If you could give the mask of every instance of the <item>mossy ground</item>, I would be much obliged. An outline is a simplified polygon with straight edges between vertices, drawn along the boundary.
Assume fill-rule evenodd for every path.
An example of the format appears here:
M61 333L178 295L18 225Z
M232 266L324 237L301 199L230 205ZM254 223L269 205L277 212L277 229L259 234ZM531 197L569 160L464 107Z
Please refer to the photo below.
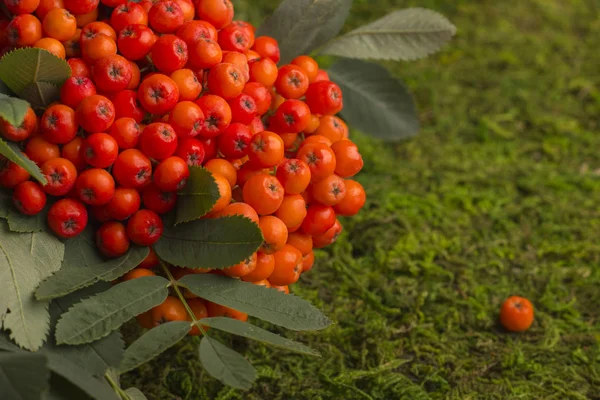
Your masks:
M314 302L336 322L324 332L285 335L311 345L324 355L321 359L305 357L236 339L223 338L245 354L257 368L261 378L249 393L228 389L206 375L197 360L195 339L187 342L126 377L126 384L137 385L152 399L282 399L600 399L600 133L597 125L600 118L600 4L595 0L356 0L346 30L396 8L411 6L429 7L446 15L458 26L459 34L441 54L415 63L389 63L389 68L410 85L420 106L423 128L420 137L390 146L354 133L366 159L365 171L359 177L370 197L362 214L345 222L346 233L332 249L320 252L315 269L293 288L296 293ZM513 293L529 297L536 307L536 322L526 334L509 334L498 325L497 316L502 300ZM276 0L238 1L239 9L256 19L276 6Z

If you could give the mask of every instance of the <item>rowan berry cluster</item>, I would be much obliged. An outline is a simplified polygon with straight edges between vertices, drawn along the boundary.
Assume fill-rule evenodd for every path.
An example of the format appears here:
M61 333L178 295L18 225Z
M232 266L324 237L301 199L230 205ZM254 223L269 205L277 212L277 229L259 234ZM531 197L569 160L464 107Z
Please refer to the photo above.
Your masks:
M51 104L39 117L31 108L19 128L1 120L0 133L4 139L20 143L25 154L40 167L48 182L44 187L33 181L24 169L2 157L0 161L0 186L12 189L15 207L27 216L40 213L52 197L47 219L50 230L63 239L81 234L90 219L98 223L97 246L106 257L117 257L127 253L131 242L141 246L152 246L160 238L164 228L162 217L176 206L178 191L185 187L192 166L202 166L212 173L221 196L205 219L240 214L259 224L265 242L257 253L237 266L214 272L289 292L288 286L313 267L313 250L333 243L343 229L336 216L354 216L365 203L365 193L361 185L350 178L359 172L364 164L356 145L348 139L348 127L337 115L343 108L342 92L310 56L301 56L278 68L280 54L277 41L269 36L255 37L255 28L247 22L233 20L234 10L230 0L138 0L46 0L2 0L13 19L0 22L3 52L22 47L40 47L66 59L73 73L60 90L60 103ZM171 296L165 303L139 318L148 327L160 320L186 319L182 302ZM198 299L189 301L198 317L224 315L245 319L242 313ZM158 260L154 252L124 280L151 274ZM174 275L212 272L173 268Z

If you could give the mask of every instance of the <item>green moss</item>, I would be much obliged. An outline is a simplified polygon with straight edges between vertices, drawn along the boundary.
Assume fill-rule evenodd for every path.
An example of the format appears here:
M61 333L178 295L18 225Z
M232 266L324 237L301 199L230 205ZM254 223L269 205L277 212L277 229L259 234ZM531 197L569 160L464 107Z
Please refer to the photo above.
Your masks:
M369 193L368 205L358 217L345 221L345 234L333 248L319 252L316 267L293 290L321 307L337 323L323 332L285 335L311 345L325 356L321 359L303 357L223 335L223 339L245 354L259 370L260 380L249 393L227 389L204 374L196 356L197 339L190 340L125 378L126 383L143 388L150 399L312 399L587 399L600 394L600 241L600 151L599 120L600 9L596 0L454 0L356 0L346 30L396 8L412 5L432 8L445 14L460 28L457 37L440 55L414 63L387 63L394 74L404 79L416 94L424 127L420 137L390 146L353 132L367 163L359 178ZM510 335L497 325L497 313L502 300L513 293L529 297L536 307L536 320L530 332ZM238 1L240 11L256 22L277 3L271 0Z

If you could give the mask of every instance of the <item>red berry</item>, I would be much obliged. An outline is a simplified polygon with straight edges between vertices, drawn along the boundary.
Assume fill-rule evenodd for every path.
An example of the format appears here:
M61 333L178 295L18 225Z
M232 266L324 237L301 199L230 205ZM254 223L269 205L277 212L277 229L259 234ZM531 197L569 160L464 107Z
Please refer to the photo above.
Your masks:
M29 215L34 215L39 213L46 205L46 195L41 186L33 181L27 181L18 185L13 193L13 202L15 206L22 214Z
M62 238L71 238L80 234L86 227L88 220L88 214L84 204L76 200L67 198L59 200L50 207L47 218L50 229L58 236Z
M124 220L128 218L140 209L141 203L141 198L139 192L135 189L119 187L120 188L115 189L114 196L106 206L107 212L111 219L120 220Z
M48 182L44 187L45 192L53 196L64 196L74 187L77 176L77 170L71 161L63 158L55 158L46 162L40 167Z
M160 37L153 46L151 52L151 57L156 68L162 73L169 74L184 67L188 60L188 49L187 44L183 40L176 36L171 34L167 34Z
M77 109L76 114L77 123L85 130L90 133L103 132L110 128L115 118L115 108L112 102L106 97L99 95L93 95L82 100Z
M92 78L100 91L105 93L114 92L118 92L127 89L133 76L133 72L130 62L125 58L119 55L112 55L107 57L102 58L95 63L92 72Z
M176 192L163 192L153 183L143 189L142 196L144 207L159 214L164 214L173 210L176 204L177 196Z
M107 168L114 163L118 155L119 147L116 140L111 136L105 133L96 133L89 136L84 142L81 150L84 160L90 165L97 168Z
M120 30L118 38L118 48L121 54L129 60L135 61L142 59L148 55L156 41L156 37L153 31L145 25L138 24L136 25L129 25Z
M306 233L312 236L317 236L325 234L331 227L333 227L336 221L336 216L332 207L323 205L316 203L309 206L307 210L307 214L302 224L302 230Z
M95 168L84 171L77 179L76 184L76 193L80 200L87 204L94 206L108 204L114 196L115 190L115 183L113 177L104 169Z
M155 32L162 33L169 33L174 32L184 24L184 15L180 6L174 1L163 1L153 5L148 14L149 25L153 28Z
M173 155L177 147L177 136L175 131L169 124L158 122L149 125L145 128L140 137L140 148L145 155L156 160L163 160Z
M152 114L162 115L173 109L179 100L179 90L177 84L168 76L161 74L154 74L144 79L140 85L138 92L138 97L141 104L145 110Z
M96 94L96 88L93 82L89 78L82 76L72 76L62 85L60 95L61 102L75 110L83 99Z
M264 115L269 109L271 105L272 99L272 94L265 86L260 83L256 82L248 82L243 89L243 93L250 95L254 99L256 107L256 111L257 115Z
M218 148L225 158L233 158L231 159L242 158L248 154L250 143L252 139L252 134L247 126L240 123L231 123L218 138Z
M96 233L96 243L98 248L103 255L113 258L123 256L129 249L130 245L130 241L127 236L125 226L119 222L105 222Z
M343 107L343 98L341 89L335 83L327 81L319 81L310 85L306 93L306 103L309 107L312 113L323 115L334 115L341 111Z
M283 133L298 133L304 131L307 127L311 119L311 115L309 107L304 102L297 100L287 100L281 104L273 117L275 126L274 127L279 131Z
M137 149L128 149L121 153L113 165L112 173L116 181L123 187L136 189L144 187L151 181L152 171L152 165L150 159Z
M116 119L110 130L110 134L115 140L118 146L118 148L123 150L137 147L141 131L139 124L133 118L127 117Z
M214 95L204 95L195 102L201 109L204 115L205 119L200 131L200 135L206 138L212 138L217 136L224 131L231 122L232 116L231 109L225 100L221 97Z
M28 180L30 177L29 173L22 167L8 160L4 156L0 155L0 186L8 188L13 188L22 183Z
M75 120L75 111L71 108L67 106L58 104L50 107L46 110L41 119L40 131L44 139L51 143L58 144L65 144L69 142L75 137L78 127Z
M232 122L238 122L247 125L251 123L254 118L257 114L257 107L254 98L247 94L242 93L228 102L231 109L232 115Z
M177 149L174 155L184 160L189 167L196 166L200 166L203 164L205 157L205 151L204 146L202 142L196 139L192 138L187 138L180 141Z
M110 24L115 31L119 33L125 28L130 25L138 24L141 25L148 25L148 15L142 6L133 1L121 1L122 4L118 5L113 11L110 18Z
M184 160L178 157L174 156L162 161L156 168L154 174L154 182L161 191L170 192L174 192L182 189L186 184L190 174L188 166Z
M118 119L126 117L133 118L137 123L141 123L145 115L145 112L138 99L138 93L131 90L124 90L114 95L112 99L115 109L115 118Z
M162 235L164 227L161 217L156 213L152 211L144 209L137 212L129 219L127 226L127 235L131 241L140 246L150 246L157 242Z

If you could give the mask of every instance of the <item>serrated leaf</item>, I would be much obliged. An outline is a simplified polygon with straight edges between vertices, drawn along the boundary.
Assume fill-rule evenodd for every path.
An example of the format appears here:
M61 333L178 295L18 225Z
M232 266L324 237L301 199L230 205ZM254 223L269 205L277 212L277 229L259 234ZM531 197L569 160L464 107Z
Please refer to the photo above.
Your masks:
M284 0L274 12L258 30L257 36L271 36L278 40L281 53L280 64L286 64L292 61L296 56L309 53L337 35L343 26L352 5L352 0Z
M14 97L9 96L5 94L0 94L0 117L6 120L10 124L14 126L20 126L23 122L27 111L30 105L24 100Z
M138 389L134 387L132 387L125 390L125 393L129 396L130 400L147 400L147 397Z
M58 344L81 344L91 342L103 338L132 318L162 303L167 298L169 281L159 276L150 276L123 282L116 285L104 292L82 301L74 306L60 318L56 330L56 339Z
M43 210L36 215L30 216L20 213L14 206L10 208L7 217L9 228L12 232L24 233L39 232L47 229L47 214L53 202L50 198L49 200Z
M382 66L375 64L358 60L344 60L336 63L328 70L331 80L337 83L343 92L344 100L344 108L341 113L343 117L350 125L359 130L385 140L396 140L411 137L417 134L419 130L419 121L414 100L404 85L396 79Z
M91 343L73 346L67 345L57 345L53 334L51 334L48 341L41 351L45 352L51 360L56 356L67 359L96 377L103 377L105 373L109 368L116 367L120 364L123 358L125 344L121 336L120 332L117 331L97 341ZM55 300L51 303L50 310L52 321L52 326L55 327L60 316L67 311L70 307L84 299L96 294L103 292L110 288L110 285L106 283L99 283L97 284L61 298Z
M124 358L119 369L122 374L136 368L145 363L151 360L174 345L186 336L190 329L190 322L178 321L173 321L158 326L146 332L126 349Z
M65 260L62 269L41 283L36 291L36 299L48 299L57 298L100 281L110 282L132 270L144 260L149 253L149 247L132 246L126 254L118 258L106 260L99 255L94 243L89 241L89 233L85 233L82 237L69 240L66 244ZM75 253L80 255L77 265L73 264Z
M65 60L58 57L46 50L37 48L23 48L11 52L3 56L0 60L0 79L14 92L20 96L27 87L36 82L47 82L59 87L71 76L71 69Z
M154 249L160 258L171 264L189 268L224 268L232 266L244 260L258 250L263 240L261 232L257 224L248 219L241 216L231 216L222 218L197 220L172 227L166 227L160 240L155 244Z
M318 352L302 344L265 330L247 322L237 320L232 318L222 317L214 317L210 318L204 318L201 320L203 325L229 333L288 350L304 354L315 356L319 356Z
M219 189L210 171L200 167L190 167L190 176L184 189L179 192L177 197L176 224L192 221L200 218L208 213L220 197Z
M11 312L5 315L3 321L4 328L12 331L10 336L19 346L35 351L41 347L48 332L50 319L47 301L36 301L34 294L35 289L41 281L59 269L64 253L64 244L51 234L45 232L18 234L10 231L5 220L0 220L0 281L2 285L0 292L0 314L4 313L7 307Z
M380 19L356 29L327 43L319 52L322 54L339 56L348 58L410 61L425 57L437 51L456 34L456 27L440 14L431 10L420 8L409 8L401 10L394 11Z
M11 193L5 190L0 190L0 218L2 218L6 219L13 204L12 197Z
M0 353L0 393L3 399L28 400L39 400L48 387L50 375L47 365L47 360L45 356L41 354L22 352L17 353Z
M250 389L252 385L257 378L257 373L253 366L241 355L218 341L207 336L204 336L199 347L200 361L207 372L212 376L227 385L236 388L246 390Z
M28 101L35 110L43 109L52 103L60 99L60 87L52 83L46 82L36 82L29 85L21 92L20 96Z
M277 290L222 276L211 274L195 274L184 276L178 283L197 295L209 301L235 309L266 321L289 329L299 331L324 329L331 324L330 320L320 311L305 300L293 295L285 294Z
M4 156L9 160L19 165L25 169L31 176L43 185L47 184L47 181L45 177L42 173L38 166L25 155L21 151L18 146L14 143L8 143L0 138L0 153Z

